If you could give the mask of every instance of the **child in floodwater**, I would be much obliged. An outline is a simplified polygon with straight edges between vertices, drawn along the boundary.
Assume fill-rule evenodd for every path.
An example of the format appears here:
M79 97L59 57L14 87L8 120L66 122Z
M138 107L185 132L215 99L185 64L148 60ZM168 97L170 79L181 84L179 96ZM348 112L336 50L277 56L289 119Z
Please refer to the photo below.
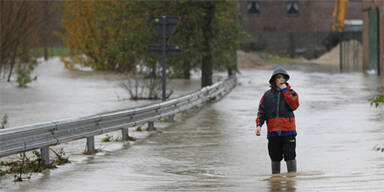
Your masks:
M295 123L295 119L293 111L297 109L299 105L299 101L297 93L293 90L287 82L290 77L284 69L279 67L273 71L273 73L269 81L271 89L266 91L260 101L256 122L256 135L260 136L261 127L266 120L268 132L267 136L268 140L268 149L271 162L272 174L276 174L280 173L280 162L283 158L286 162L288 172L296 172L296 159L295 161L296 154L295 150L296 146L296 135L297 135Z

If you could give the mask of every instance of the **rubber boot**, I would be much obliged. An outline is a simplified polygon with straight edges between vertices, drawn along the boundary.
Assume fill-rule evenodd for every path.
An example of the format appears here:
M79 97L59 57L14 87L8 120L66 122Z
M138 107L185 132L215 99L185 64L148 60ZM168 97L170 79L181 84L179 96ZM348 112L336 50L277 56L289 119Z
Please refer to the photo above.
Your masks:
M279 174L280 172L280 161L272 161L271 166L272 170L272 174Z
M288 160L290 161L286 161L287 169L288 173L292 172L296 172L297 170L296 160Z

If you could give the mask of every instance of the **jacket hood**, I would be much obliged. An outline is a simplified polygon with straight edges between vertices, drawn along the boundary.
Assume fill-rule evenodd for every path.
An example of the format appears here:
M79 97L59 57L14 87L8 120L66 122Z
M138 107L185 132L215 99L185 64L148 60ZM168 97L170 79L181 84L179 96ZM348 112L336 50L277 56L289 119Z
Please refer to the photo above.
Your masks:
M285 76L286 77L286 81L288 81L290 77L286 70L280 67L279 67L274 70L272 75L269 81L269 82L272 86L274 84L273 81L275 76L279 74L281 74Z

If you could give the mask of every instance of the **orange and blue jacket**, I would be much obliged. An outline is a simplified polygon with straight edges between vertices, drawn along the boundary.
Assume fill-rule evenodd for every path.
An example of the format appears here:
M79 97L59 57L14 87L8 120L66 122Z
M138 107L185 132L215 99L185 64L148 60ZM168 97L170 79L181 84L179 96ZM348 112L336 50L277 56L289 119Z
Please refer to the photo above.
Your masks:
M273 87L265 93L264 94L260 101L256 122L257 125L261 127L266 120L268 131L268 138L272 136L278 136L297 135L295 121L295 117L293 111L297 109L299 105L299 100L298 95L295 91L291 89L291 87L288 83L286 88L279 90Z

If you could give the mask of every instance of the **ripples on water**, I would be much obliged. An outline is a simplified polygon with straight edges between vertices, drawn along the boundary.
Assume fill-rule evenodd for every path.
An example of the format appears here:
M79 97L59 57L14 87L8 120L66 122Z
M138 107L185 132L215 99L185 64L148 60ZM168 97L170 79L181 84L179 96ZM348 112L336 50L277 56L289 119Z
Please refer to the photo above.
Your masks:
M30 181L12 185L5 185L8 191L267 191L272 192L285 191L296 192L319 191L383 191L384 165L384 154L372 148L383 143L384 138L383 109L370 106L368 99L377 94L381 80L374 76L357 73L342 74L321 70L312 72L318 68L308 67L295 67L294 70L288 70L291 76L290 83L300 96L300 108L295 112L298 133L297 144L298 173L293 175L286 174L285 162L282 162L282 174L274 176L270 175L270 162L267 150L266 127L262 127L262 137L256 137L254 131L257 108L261 96L268 88L267 82L271 75L271 70L244 70L239 77L239 85L221 101L207 105L198 112L190 113L186 119L177 119L176 123L165 129L160 133L154 134L134 145L93 156L74 155L72 164L36 176Z

